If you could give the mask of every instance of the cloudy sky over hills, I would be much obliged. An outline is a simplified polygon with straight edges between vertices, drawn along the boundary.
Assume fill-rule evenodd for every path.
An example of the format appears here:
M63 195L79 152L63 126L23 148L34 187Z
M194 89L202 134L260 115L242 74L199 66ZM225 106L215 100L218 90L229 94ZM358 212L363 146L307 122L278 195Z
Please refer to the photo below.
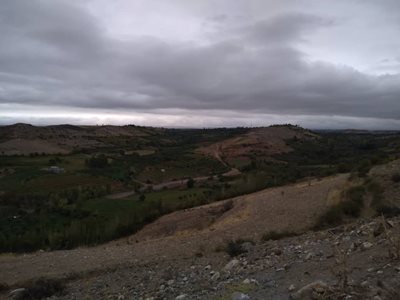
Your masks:
M313 128L377 128L400 129L400 6L399 0L343 0L331 1L309 0L237 0L171 0L167 1L135 0L64 0L0 0L0 124L23 122L39 124L60 123L92 124L107 123L119 124L130 123L161 126L256 126L290 122Z

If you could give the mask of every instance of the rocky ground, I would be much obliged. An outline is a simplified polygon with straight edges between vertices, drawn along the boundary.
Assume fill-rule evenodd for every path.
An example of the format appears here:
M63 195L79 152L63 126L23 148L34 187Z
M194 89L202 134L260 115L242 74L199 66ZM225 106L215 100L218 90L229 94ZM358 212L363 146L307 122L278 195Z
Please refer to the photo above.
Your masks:
M196 255L190 258L169 260L163 259L149 263L126 264L101 272L82 274L70 278L62 294L52 296L48 299L191 299L347 299L400 299L400 218L384 220L380 218L376 218L317 232L310 232L303 235L272 241L243 241L239 247L244 252L235 257L230 257L225 251L217 252L213 251L204 256ZM19 299L17 291L13 299Z

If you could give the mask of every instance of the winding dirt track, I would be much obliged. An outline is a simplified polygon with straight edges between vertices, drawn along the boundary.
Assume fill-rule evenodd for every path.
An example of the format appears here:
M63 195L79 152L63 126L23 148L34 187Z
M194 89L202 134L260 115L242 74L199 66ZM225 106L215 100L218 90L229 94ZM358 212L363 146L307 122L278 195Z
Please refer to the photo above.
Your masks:
M149 184L134 180L142 185L141 191L150 188L155 191L159 191L164 189L164 188L168 189L185 187L187 183L188 179L178 179L180 180L175 180L163 182L158 184ZM126 198L134 195L137 193L133 190L123 192L115 193L105 196L110 199L117 199ZM231 168L230 170L220 175L227 177L234 177L240 175L241 173L237 168ZM210 176L200 176L192 178L196 182L203 182L209 180ZM218 179L218 175L210 175L214 180Z
M221 208L228 200L178 212L167 215L147 226L135 235L95 247L87 247L61 251L41 252L20 255L4 254L0 256L0 283L14 285L30 279L41 277L64 277L72 274L106 270L112 268L116 268L121 265L136 265L163 260L172 260L178 258L190 258L201 249L205 251L214 251L217 246L233 238L246 238L257 239L267 231L295 231L300 232L309 229L330 204L334 203L347 182L348 175L339 175L322 179L277 188L273 188L231 199L234 207L224 212Z

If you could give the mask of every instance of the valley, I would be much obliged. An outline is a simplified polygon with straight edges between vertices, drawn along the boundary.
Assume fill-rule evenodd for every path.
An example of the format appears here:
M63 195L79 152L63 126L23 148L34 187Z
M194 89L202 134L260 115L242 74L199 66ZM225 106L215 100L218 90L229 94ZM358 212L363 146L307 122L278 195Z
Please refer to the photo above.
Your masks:
M396 177L400 169L399 153L400 137L396 132L381 133L313 132L290 124L263 128L209 129L187 129L134 128L135 135L125 128L90 129L91 135L82 134L79 138L92 140L66 153L3 153L1 160L0 196L1 228L0 282L5 292L22 287L29 293L35 290L35 285L61 285L63 292L48 292L60 299L100 298L135 299L174 299L184 294L187 299L228 299L235 293L250 294L253 299L264 299L265 294L282 300L307 282L284 266L293 264L296 245L306 242L321 247L320 251L329 254L336 249L327 248L338 236L329 236L330 228L380 222L380 214L391 220L400 212L400 193ZM12 134L3 134L2 140L24 137L26 126L17 125ZM236 258L241 267L234 271L226 272L223 265ZM327 272L334 256L324 253L330 258L321 260L321 272ZM263 252L277 247L287 255L263 256ZM326 276L330 293L336 289L335 276ZM303 269L312 268L312 261L301 256ZM266 275L270 280L276 288L265 290ZM187 276L168 273L172 266ZM287 275L275 278L282 266ZM313 249L303 255L317 255ZM41 136L58 145L54 138ZM116 275L120 279L118 283L113 282ZM246 278L251 283L242 283Z

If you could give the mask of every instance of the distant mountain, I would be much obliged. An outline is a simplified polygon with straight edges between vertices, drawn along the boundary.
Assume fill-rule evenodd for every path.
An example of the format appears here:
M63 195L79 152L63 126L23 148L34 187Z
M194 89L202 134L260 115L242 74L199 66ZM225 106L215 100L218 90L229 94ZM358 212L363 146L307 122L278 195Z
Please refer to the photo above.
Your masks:
M102 126L79 126L66 124L46 126L35 126L28 124L19 123L14 125L0 126L0 153L7 155L28 155L33 153L46 154L66 154L75 150L90 149L109 146L125 148L127 144L131 146L136 143L153 144L160 148L167 143L175 143L180 139L184 138L198 148L196 152L206 155L210 155L220 160L231 164L232 160L248 160L252 155L265 156L269 157L274 154L287 152L291 150L285 141L289 139L312 139L318 137L315 133L297 126L289 125L276 125L268 127L239 129L231 128L207 129L167 129L151 127L143 127L131 125L119 126L106 125ZM210 133L214 142L208 143L206 137Z

